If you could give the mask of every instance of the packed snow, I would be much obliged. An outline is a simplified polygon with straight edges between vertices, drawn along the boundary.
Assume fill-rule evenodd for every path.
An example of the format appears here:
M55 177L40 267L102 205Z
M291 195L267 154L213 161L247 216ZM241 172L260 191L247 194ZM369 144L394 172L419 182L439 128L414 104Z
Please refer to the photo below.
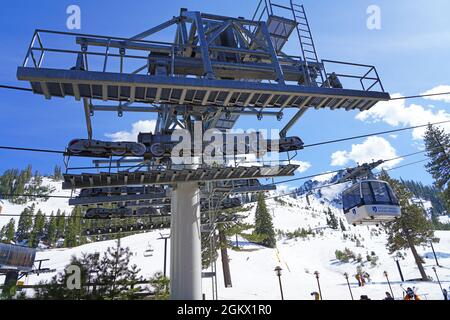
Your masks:
M442 215L444 216L439 216L438 218L439 222L446 224L450 224L450 215Z

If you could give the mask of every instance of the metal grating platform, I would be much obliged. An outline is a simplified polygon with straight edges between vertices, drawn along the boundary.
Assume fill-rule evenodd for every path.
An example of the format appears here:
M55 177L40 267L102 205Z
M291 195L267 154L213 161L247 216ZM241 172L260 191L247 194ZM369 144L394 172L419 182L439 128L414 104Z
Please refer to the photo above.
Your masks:
M250 106L263 107L314 107L318 109L328 107L332 109L341 108L348 110L368 110L378 102L391 99L389 94L384 92L366 91L345 89L262 83L227 80L215 80L195 78L166 77L135 74L122 74L118 73L21 67L17 71L17 79L29 81L34 93L43 95L48 99L55 97L73 96L78 100L85 98L119 101L132 101L150 103L163 103L200 106L211 105L234 107Z
M187 181L192 182L201 182L227 180L250 179L289 176L293 175L298 166L296 165L284 165L280 166L242 167L232 168L234 167L200 169L192 170L188 169L180 170L168 170L163 172L154 170L145 172L109 173L91 174L87 173L81 174L64 174L63 189L94 188L99 187L120 186L143 185L168 184L174 184Z

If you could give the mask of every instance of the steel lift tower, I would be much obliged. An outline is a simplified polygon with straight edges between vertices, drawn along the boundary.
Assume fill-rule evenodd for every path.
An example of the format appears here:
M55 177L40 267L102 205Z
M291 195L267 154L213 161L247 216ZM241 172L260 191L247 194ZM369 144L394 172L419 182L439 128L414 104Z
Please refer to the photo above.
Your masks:
M102 190L87 197L78 197L73 204L90 204L119 203L128 208L139 205L155 208L147 214L161 213L165 207L171 214L171 299L201 299L201 250L200 246L202 201L210 204L204 209L208 212L220 209L222 204L234 202L231 194L263 191L266 187L258 183L258 178L273 178L293 175L298 166L279 162L274 166L263 164L248 166L240 165L235 158L243 152L233 149L226 153L227 161L218 165L205 164L199 156L183 154L184 158L196 159L181 164L173 162L172 152L176 144L171 137L180 128L194 136L199 125L201 133L213 128L227 136L241 116L252 116L260 120L264 117L275 117L282 122L285 108L296 111L284 124L276 141L265 141L269 145L278 145L269 151L289 154L303 148L301 138L287 136L288 132L308 109L321 109L368 110L378 102L391 99L384 89L374 66L319 59L304 7L291 0L279 5L269 0L261 0L254 15L250 18L221 16L183 9L171 19L130 38L39 30L35 31L24 62L17 72L18 79L29 82L34 93L43 96L47 99L72 97L82 102L88 137L71 141L67 149L67 157L105 158L93 162L100 170L105 163L108 172L78 174L68 171L64 176L63 188ZM120 118L125 112L155 113L157 117L156 131L140 133L138 141L108 142L94 139L91 119L98 112L116 112ZM171 41L154 41L153 36L163 30L174 34ZM161 189L136 192L135 187L160 187L171 203L161 202ZM117 210L109 213L131 214L132 210ZM294 54L285 53L288 40ZM122 188L118 194L112 193L113 188ZM106 210L96 210L93 214L104 214ZM262 156L257 152L258 162Z

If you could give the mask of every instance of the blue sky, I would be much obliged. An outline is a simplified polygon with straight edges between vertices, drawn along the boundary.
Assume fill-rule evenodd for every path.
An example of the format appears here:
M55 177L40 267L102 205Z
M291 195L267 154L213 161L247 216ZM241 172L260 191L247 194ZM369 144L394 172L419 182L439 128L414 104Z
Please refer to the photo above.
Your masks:
M450 2L443 0L426 1L422 0L373 1L355 0L331 1L303 0L305 5L320 58L371 64L376 66L386 90L392 94L413 95L433 89L450 89L450 66L447 62L450 52L450 25L447 14L450 10ZM0 33L3 48L0 52L0 83L12 85L29 86L16 80L16 69L22 63L34 29L48 29L66 31L66 7L75 4L81 7L81 33L100 34L122 37L130 37L177 15L181 7L223 15L251 17L258 0L230 0L226 1L182 0L151 1L145 0L111 1L74 1L52 0L41 1L5 0L2 4L2 18L0 22ZM48 100L29 93L1 90L0 145L63 149L71 139L86 136L82 109L82 105L71 98ZM450 98L444 96L437 100L417 99L377 105L371 112L364 115L353 112L322 110L309 110L290 133L301 137L307 144L327 140L436 121L450 119L448 109ZM362 139L303 150L296 159L310 164L309 169L298 176L350 166L361 159L386 156L407 154L418 150L422 144L421 131L404 131L395 136L384 136L368 140ZM12 167L24 167L29 163L42 172L51 172L55 164L62 164L62 157L53 155L4 151L0 149L0 172ZM93 120L95 138L106 139L105 134L131 130L133 123L152 119L152 115L126 114L120 119L114 114L96 114ZM421 164L392 171L392 175L431 183L432 179ZM259 122L254 118L242 118L237 127L248 128L281 127L291 113L286 112L282 123L269 119ZM368 16L366 12L369 5L378 5L381 10L381 30L370 30L365 26ZM301 51L291 43L287 53L299 55ZM422 159L423 154L403 160L398 165ZM162 33L160 37L172 41L172 34Z

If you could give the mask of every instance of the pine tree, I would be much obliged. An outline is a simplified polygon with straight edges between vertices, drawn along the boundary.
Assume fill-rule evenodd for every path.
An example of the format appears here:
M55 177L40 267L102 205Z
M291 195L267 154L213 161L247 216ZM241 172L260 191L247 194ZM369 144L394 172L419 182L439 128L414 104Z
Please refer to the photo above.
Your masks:
M162 273L158 272L150 279L150 283L153 288L154 298L156 300L168 300L169 298L169 288L170 280L166 277L164 277Z
M201 233L202 251L202 266L204 270L210 267L211 263L217 260L218 256L218 251L211 248L211 243L212 241L216 249L220 248L223 257L223 251L228 244L226 240L227 237L234 237L240 235L246 238L250 241L254 241L257 242L262 240L262 237L253 237L243 232L253 228L254 226L250 224L244 223L239 218L237 221L233 219L233 222L224 222L217 225L217 229L219 229L225 234L225 238L220 239L219 235L215 232L211 233ZM228 215L230 218L236 215L238 209L228 209L220 213L223 215Z
M342 231L346 231L346 228L344 223L342 219L339 219L339 221L340 227Z
M450 143L450 135L440 128L435 126L429 125L425 134L424 139L428 157L430 161L426 166L427 170L432 176L434 178L436 187L442 192L448 209L450 206L450 157L449 153Z
M427 281L428 277L423 266L422 260L417 251L415 246L428 244L430 240L434 242L440 241L436 237L435 239L431 224L426 218L421 208L411 203L412 194L408 190L408 189L397 180L393 179L384 171L380 174L380 179L389 183L397 196L401 207L402 216L391 222L386 224L388 239L387 247L390 253L404 249L410 249L414 257L417 266L421 275L423 281Z
M69 265L75 265L79 267L81 272L80 279L82 285L80 289L68 289L67 286L69 274L62 272L52 278L48 283L42 282L36 290L35 299L82 300L103 300L126 299L134 299L138 298L137 293L142 291L138 284L143 280L138 274L140 271L136 265L130 265L130 257L133 255L129 248L122 248L119 240L115 247L109 247L102 258L97 254L83 254L81 258L72 257Z
M33 216L35 208L34 204L31 205L31 206L24 209L21 214L19 220L16 235L17 242L21 242L29 239L30 235L31 228L33 224Z
M98 280L102 285L99 289L99 294L109 300L120 299L132 299L136 297L136 293L140 291L140 289L137 284L142 278L138 276L139 270L136 265L129 266L130 260L132 253L129 248L122 248L120 240L116 240L116 247L112 248L113 247L108 248L100 262Z
M272 248L276 248L276 243L275 232L273 227L272 218L267 209L263 193L259 193L258 198L257 206L255 216L255 235L263 237L261 244L267 247Z
M339 225L339 223L336 217L329 207L328 208L328 213L329 219L327 219L327 224L333 229L337 230Z
M29 246L34 248L38 247L40 241L44 235L44 229L46 222L46 221L44 214L39 209L34 218L34 222L32 230L30 234L29 242Z
M53 211L46 226L46 230L45 232L47 241L50 246L54 246L57 238L57 217L54 216Z
M57 212L56 219L57 229L56 236L57 240L63 237L65 233L66 225L66 219L65 212L61 213L60 209L58 209Z
M81 242L81 233L82 229L81 225L82 215L81 208L77 205L73 210L68 220L64 235L65 245L67 247L73 247L78 246Z
M229 262L230 260L228 254L228 241L226 233L226 230L224 225L220 225L217 227L218 231L219 243L219 247L221 255L222 267L224 279L224 284L226 288L232 287L232 282Z
M24 178L26 181L27 183L32 177L32 166L30 163L27 167L27 168L24 173Z
M0 242L8 243L12 243L14 241L15 233L15 220L11 218L7 225L3 226L3 227L0 234Z
M445 213L446 209L441 192L434 186L423 185L421 182L417 182L409 180L403 181L402 181L413 194L417 197L426 200L430 201L432 206L432 211L433 218L444 213Z
M88 287L82 284L90 283L90 271L94 271L98 270L98 257L94 254L82 254L81 258L73 256L72 257L69 264L65 269L69 266L78 266L80 269L80 282L82 285L80 289L69 289L67 285L70 275L65 272L61 272L56 275L48 282L39 282L40 286L35 289L35 294L34 298L44 300L82 300L103 299L102 297L96 294L96 292L90 292Z
M202 269L206 269L212 265L210 264L217 260L218 256L218 254L217 250L212 250L211 244L213 243L215 248L217 248L218 240L218 235L214 232L202 232L201 235L201 247L202 265Z
M56 165L54 168L53 179L56 180L62 180L63 176L62 175L62 171L60 166Z

